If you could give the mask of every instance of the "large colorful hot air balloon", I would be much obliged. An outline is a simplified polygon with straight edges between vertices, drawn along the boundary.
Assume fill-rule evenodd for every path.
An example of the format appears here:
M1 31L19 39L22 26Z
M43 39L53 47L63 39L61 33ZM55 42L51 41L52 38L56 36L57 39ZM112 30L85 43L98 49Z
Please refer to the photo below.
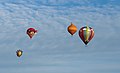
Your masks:
M37 30L34 29L34 28L30 28L26 30L28 31L26 32L30 38L31 40L32 38L35 34L36 32L37 34Z
M16 53L16 54L19 58L22 54L24 52L21 50L17 50Z
M85 44L86 46L94 36L94 32L93 28L89 27L90 26L84 26L86 27L82 27L79 31L79 36Z
M71 21L71 23L70 27L69 25L67 29L70 34L72 35L76 33L77 29L77 28Z

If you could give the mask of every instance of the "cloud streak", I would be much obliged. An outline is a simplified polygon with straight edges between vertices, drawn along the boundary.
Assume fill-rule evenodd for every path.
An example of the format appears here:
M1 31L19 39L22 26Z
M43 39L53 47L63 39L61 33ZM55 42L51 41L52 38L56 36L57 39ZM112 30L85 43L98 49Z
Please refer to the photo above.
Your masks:
M1 33L0 40L0 50L1 48L0 55L1 59L0 60L0 71L3 73L13 73L17 71L17 73L27 73L25 72L34 73L32 72L39 73L39 72L46 73L78 73L82 72L83 73L102 73L112 73L114 72L119 73L119 59L119 51L120 53L119 46L119 40L120 35L117 33L119 33L120 13L119 15L120 10L119 5L114 5L115 1L111 6L111 1L106 0L106 2L101 4L99 2L95 2L91 4L92 1L86 0L84 1L80 0L76 1L72 0L68 1L60 0L48 0L42 1L34 0L36 1L31 0L31 1L26 0L16 1L17 0L11 1L6 0L4 1L0 1L0 29ZM80 39L78 35L78 31L72 38L70 35L67 31L67 27L69 26L72 21L77 27L79 29L87 24L95 29L95 36L92 41L88 44L87 48ZM32 40L31 41L27 35L26 34L26 30L30 27L35 27L38 31L38 33L34 36ZM16 50L17 50L22 48L23 52L23 56L21 58L17 58L15 54ZM86 5L84 4L88 4L88 6Z

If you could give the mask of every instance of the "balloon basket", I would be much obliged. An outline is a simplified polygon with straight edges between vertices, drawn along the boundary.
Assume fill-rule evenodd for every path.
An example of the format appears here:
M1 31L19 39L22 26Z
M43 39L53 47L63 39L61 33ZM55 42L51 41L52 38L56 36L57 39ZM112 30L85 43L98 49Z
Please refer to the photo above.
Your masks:
M88 45L85 45L85 47L88 47Z

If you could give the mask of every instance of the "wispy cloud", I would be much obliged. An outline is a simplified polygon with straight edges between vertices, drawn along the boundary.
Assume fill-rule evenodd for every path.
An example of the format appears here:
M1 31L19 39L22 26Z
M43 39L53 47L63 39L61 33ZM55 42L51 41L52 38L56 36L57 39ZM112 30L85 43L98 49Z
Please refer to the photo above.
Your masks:
M101 2L100 3L95 0L91 1L87 0L81 1L83 0L75 0L77 1L71 0L67 1L63 0L46 0L42 1L38 0L33 1L23 0L19 1L13 0L15 1L4 0L6 1L0 1L0 29L1 33L0 40L0 50L1 48L0 57L1 57L0 62L0 71L4 73L15 73L17 70L17 73L22 73L26 72L33 73L33 72L40 73L38 72L47 73L80 73L80 72L85 73L111 73L116 72L116 73L120 72L119 69L119 51L120 53L119 46L119 36L120 38L119 31L120 16L119 12L120 12L119 4L115 5L115 1L111 6L111 1L106 0L105 3ZM87 24L95 29L95 36L89 44L86 48L84 44L81 40L78 35L78 32L81 27L86 25ZM70 35L67 31L67 27L69 26L72 21L76 25L78 29L78 30L76 34L72 37ZM27 28L30 28L28 27L33 27L37 29L38 33L34 36L32 40L30 40L26 33ZM17 49L22 49L23 51L23 55L21 58L17 58L15 54ZM87 4L89 5L84 5Z

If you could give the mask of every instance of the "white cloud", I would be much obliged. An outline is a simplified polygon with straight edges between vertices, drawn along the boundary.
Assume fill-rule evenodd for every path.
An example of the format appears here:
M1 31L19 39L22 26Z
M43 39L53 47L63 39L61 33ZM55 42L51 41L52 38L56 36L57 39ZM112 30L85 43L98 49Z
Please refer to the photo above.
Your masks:
M115 65L119 63L117 58L120 50L119 49L119 40L118 42L120 35L118 34L119 32L119 23L120 17L119 10L120 10L118 6L103 6L102 8L98 7L90 6L75 6L71 7L63 6L59 7L59 5L57 6L37 5L32 2L32 1L27 4L27 0L25 1L17 2L21 4L14 3L16 2L4 2L0 4L0 29L1 33L0 40L0 44L1 54L0 52L1 59L0 64L3 66L0 66L1 69L3 73L7 73L8 72L4 70L7 66L7 68L10 72L8 73L12 73L16 71L9 66L13 66L13 68L17 67L18 73L22 73L21 70L25 72L29 72L29 70L32 72L36 71L37 72L41 72L48 73L49 71L53 73L59 72L63 73L74 72L79 73L80 71L81 70L77 67L79 67L84 70L81 71L83 73L87 72L86 69L90 70L92 73L93 68L94 70L96 66L100 66L95 69L103 70L103 63L111 63L109 59L117 61L116 64L111 65L109 66L114 66L110 69L120 67ZM95 31L95 36L86 48L78 35L78 31L72 38L70 35L67 31L67 27L69 26L72 21L77 27L79 29L87 24L92 27ZM26 34L26 29L30 27L35 27L38 31L38 33L34 36L32 40L31 41L27 35ZM16 56L15 55L15 51L22 48L23 52L23 56L19 59L23 62L19 65L15 63L19 60ZM56 2L50 0L46 2L54 4L57 2L61 5L62 3L77 2L72 0L68 1L69 2L62 0L63 1L56 0ZM90 68L90 66L95 63L93 62L99 62L100 65L95 64L94 66ZM90 65L85 64L86 62ZM103 62L101 62L97 61L99 60ZM106 68L106 64L104 68ZM105 59L106 61L103 60ZM66 70L63 69L65 68Z

